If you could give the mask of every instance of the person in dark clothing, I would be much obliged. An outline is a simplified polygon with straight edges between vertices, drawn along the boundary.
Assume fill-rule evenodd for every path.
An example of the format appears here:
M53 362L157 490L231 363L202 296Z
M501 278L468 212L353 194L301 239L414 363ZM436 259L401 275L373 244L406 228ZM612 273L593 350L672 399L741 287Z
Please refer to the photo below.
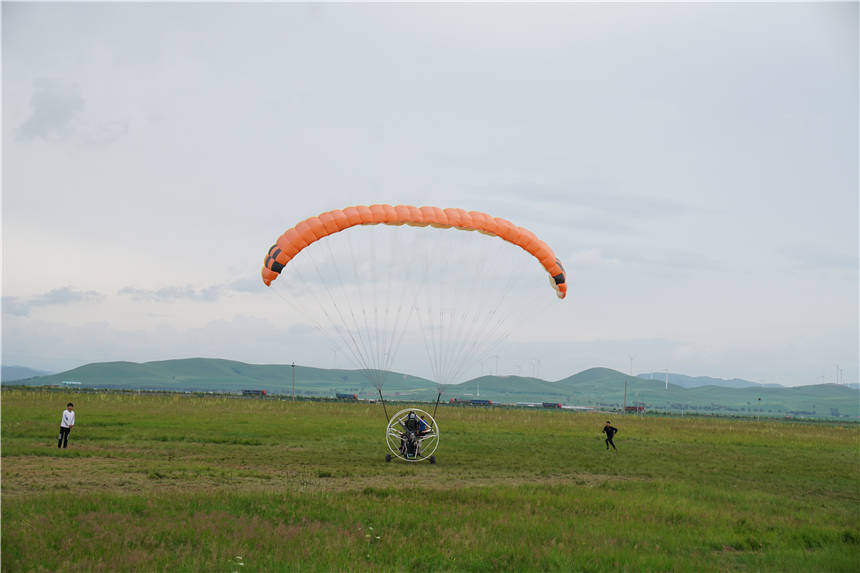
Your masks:
M407 455L411 452L415 452L419 443L418 439L420 428L420 424L419 419L415 413L410 411L407 416L405 422L400 422L404 429L400 436L401 439L400 450L402 454Z
M618 450L617 449L613 441L614 436L619 430L611 425L610 421L606 421L606 423L603 428L602 432L606 434L606 439L605 441L606 445L606 449L609 450L610 444L614 450Z

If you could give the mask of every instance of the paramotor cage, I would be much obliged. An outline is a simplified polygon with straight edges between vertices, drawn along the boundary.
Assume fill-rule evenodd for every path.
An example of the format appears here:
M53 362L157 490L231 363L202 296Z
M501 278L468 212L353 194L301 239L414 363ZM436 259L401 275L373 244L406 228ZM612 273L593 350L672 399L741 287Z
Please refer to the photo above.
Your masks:
M398 412L391 417L386 429L386 443L392 455L405 461L414 462L426 460L435 461L434 455L439 443L439 429L434 418L426 411L415 408L408 408Z

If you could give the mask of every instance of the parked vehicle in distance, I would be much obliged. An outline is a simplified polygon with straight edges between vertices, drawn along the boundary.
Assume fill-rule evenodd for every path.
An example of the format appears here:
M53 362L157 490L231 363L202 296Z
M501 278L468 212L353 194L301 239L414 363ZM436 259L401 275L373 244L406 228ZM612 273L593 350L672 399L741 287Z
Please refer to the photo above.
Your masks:
M449 400L449 404L455 405L460 404L478 406L487 406L492 405L492 400L474 399L452 398Z

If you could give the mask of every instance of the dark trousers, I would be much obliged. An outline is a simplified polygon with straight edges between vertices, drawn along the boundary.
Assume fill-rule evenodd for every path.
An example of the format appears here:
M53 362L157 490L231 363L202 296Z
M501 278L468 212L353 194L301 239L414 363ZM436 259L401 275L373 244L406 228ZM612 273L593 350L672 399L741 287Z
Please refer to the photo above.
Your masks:
M63 448L67 448L68 437L70 432L70 428L60 427L60 430L58 444L58 448L62 447Z
M608 450L610 445L611 445L613 449L617 449L611 437L609 437L605 440L606 444L606 449Z

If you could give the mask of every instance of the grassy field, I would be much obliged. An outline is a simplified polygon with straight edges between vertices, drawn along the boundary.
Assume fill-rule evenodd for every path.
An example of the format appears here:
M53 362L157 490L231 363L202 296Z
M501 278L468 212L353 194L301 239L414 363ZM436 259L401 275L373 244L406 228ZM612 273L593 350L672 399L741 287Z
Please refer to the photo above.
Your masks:
M209 397L114 394L69 394L39 390L2 391L2 571L10 571L528 571L857 571L860 564L860 426L689 418L616 417L618 452L606 452L599 432L607 415L543 410L474 409L440 406L436 417L442 430L437 464L384 463L384 416L380 404L303 402ZM71 397L79 418L66 451L55 448L60 412Z

